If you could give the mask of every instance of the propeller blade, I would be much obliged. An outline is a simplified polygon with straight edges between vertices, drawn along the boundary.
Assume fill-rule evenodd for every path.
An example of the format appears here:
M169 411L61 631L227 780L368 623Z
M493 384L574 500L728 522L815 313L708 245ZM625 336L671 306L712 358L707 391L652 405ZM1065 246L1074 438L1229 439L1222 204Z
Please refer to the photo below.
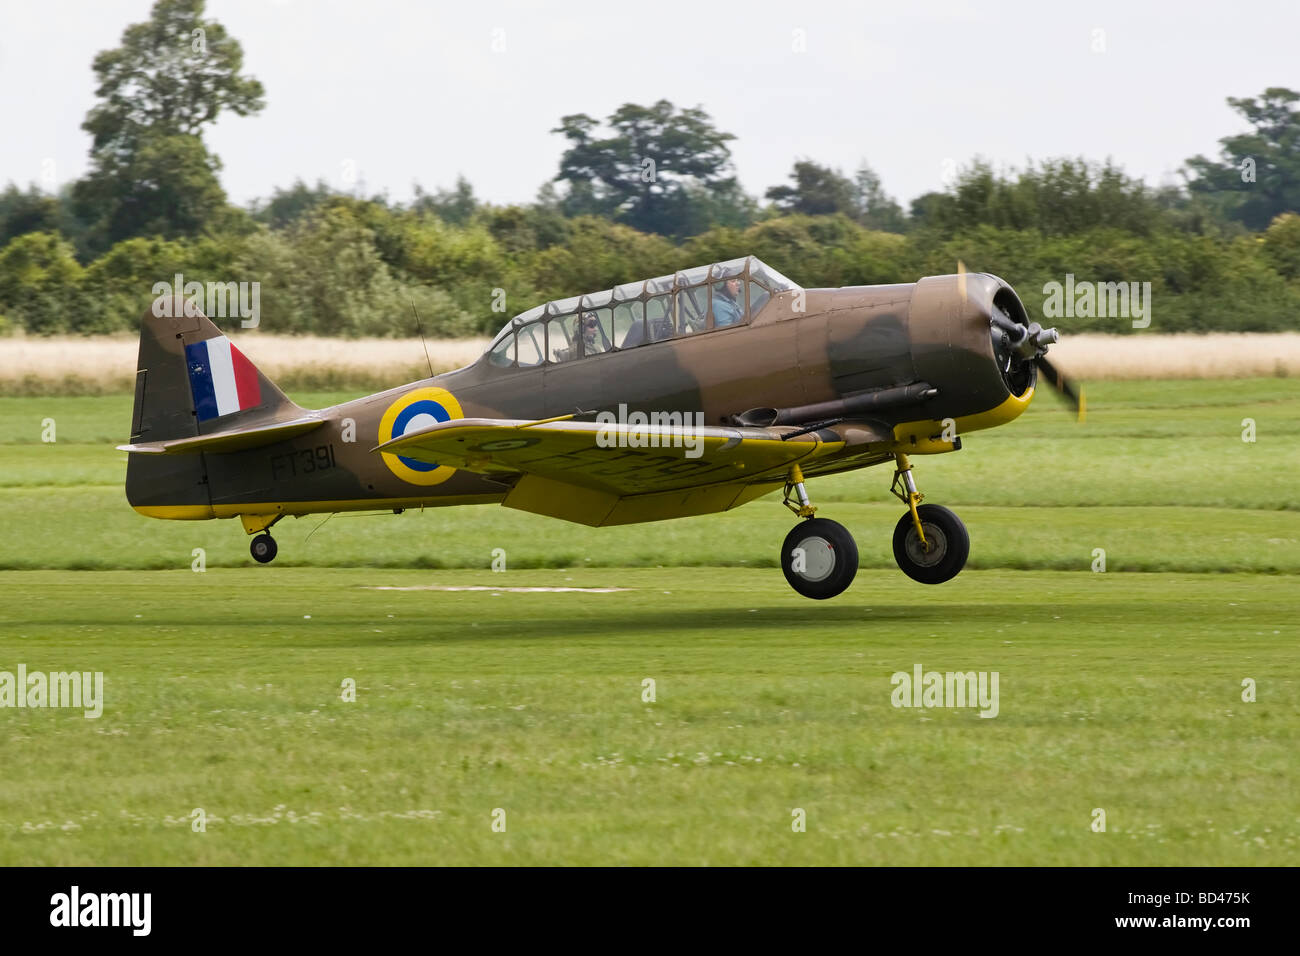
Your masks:
M1064 375L1044 356L1040 355L1034 359L1035 364L1048 383L1074 407L1078 416L1078 422L1086 421L1086 399L1082 387L1076 387L1075 383Z

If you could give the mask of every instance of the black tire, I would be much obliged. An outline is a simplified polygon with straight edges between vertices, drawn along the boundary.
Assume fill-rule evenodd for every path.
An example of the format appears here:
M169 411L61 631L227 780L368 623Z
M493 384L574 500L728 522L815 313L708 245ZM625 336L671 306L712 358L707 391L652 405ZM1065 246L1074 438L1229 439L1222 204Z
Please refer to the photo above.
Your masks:
M277 556L278 548L276 542L269 534L264 533L255 537L250 544L250 553L257 562L264 564L271 562Z
M959 573L966 563L969 552L969 535L963 523L953 511L940 505L924 504L917 508L929 550L922 549L910 511L899 519L893 535L893 550L896 561L903 572L916 581L928 584L938 584L948 581Z
M854 539L845 527L828 519L814 518L802 521L788 533L782 546L781 565L787 581L796 592L811 599L827 599L842 593L854 579L858 566L858 551ZM796 549L802 549L802 555L795 555ZM794 570L797 564L802 570Z

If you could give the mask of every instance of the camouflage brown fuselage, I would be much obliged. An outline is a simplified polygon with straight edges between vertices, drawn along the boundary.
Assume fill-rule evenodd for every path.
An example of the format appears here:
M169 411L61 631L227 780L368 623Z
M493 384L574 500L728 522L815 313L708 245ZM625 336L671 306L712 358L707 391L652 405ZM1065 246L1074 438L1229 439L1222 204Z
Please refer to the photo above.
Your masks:
M938 393L827 427L839 437L851 439L844 449L810 467L809 476L879 463L900 450L922 453L953 450L952 443L933 444L938 422L952 418L964 432L1001 423L1020 413L1033 385L1015 395L997 366L990 338L989 315L994 303L1023 318L1024 308L1004 281L982 274L930 277L912 284L787 291L775 295L750 322L565 362L528 367L497 367L483 358L470 366L314 412L324 424L298 437L241 451L181 456L130 456L127 497L137 510L160 517L222 518L251 512L285 514L499 502L510 488L501 482L459 469L434 485L415 484L402 477L375 451L385 414L415 390L435 388L450 392L464 417L529 420L616 410L702 414L705 425L724 425L751 409L793 409L925 382ZM140 369L150 369L147 387L168 396L172 411L158 410L159 420L133 422L133 440L151 430L201 435L218 427L195 423L187 384L163 368L185 341L184 323L171 320L178 330L141 347ZM244 417L256 422L257 408Z

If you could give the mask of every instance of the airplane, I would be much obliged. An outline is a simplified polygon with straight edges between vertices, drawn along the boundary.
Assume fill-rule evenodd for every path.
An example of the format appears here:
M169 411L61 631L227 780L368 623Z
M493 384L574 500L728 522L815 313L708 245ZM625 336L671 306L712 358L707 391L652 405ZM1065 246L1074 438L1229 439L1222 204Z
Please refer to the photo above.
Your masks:
M904 284L804 289L751 255L536 306L507 321L478 360L462 368L324 409L308 410L292 402L188 299L159 296L142 317L128 458L126 494L131 507L150 518L193 520L239 517L257 563L271 562L279 549L269 530L287 515L493 503L591 526L609 526L722 512L782 489L782 503L801 519L782 542L780 563L788 584L800 595L821 600L843 593L858 571L857 545L843 525L817 514L806 484L813 478L892 462L892 492L907 508L893 532L893 553L902 572L917 581L934 585L954 578L968 560L969 534L959 517L943 505L921 504L911 456L957 452L965 434L1011 422L1030 406L1040 373L1083 414L1083 395L1044 355L1059 334L1032 321L1013 288L995 275L960 271Z

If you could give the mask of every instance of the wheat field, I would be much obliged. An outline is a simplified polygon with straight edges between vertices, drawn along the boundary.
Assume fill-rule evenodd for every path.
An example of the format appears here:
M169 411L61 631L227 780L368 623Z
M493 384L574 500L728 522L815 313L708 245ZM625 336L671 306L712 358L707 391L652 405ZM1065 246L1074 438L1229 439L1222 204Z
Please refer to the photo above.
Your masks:
M1081 380L1190 379L1300 376L1300 332L1280 333L1230 333L1118 336L1094 334L1073 335L1051 348L1050 357L1066 373ZM428 341L428 363L420 339L336 339L251 333L234 337L240 348L273 380L286 389L378 389L425 377L431 364L435 373L460 367L474 361L488 344L485 338ZM134 337L116 336L13 337L0 338L0 392L7 395L106 394L130 391L135 375L137 342Z
M490 340L483 338L428 341L428 361L420 339L343 339L251 333L231 336L234 343L271 379L287 390L368 388L377 389L427 377L431 365L435 373L465 366L480 356ZM11 395L108 394L132 390L136 368L137 339L131 336L0 337L0 392Z

